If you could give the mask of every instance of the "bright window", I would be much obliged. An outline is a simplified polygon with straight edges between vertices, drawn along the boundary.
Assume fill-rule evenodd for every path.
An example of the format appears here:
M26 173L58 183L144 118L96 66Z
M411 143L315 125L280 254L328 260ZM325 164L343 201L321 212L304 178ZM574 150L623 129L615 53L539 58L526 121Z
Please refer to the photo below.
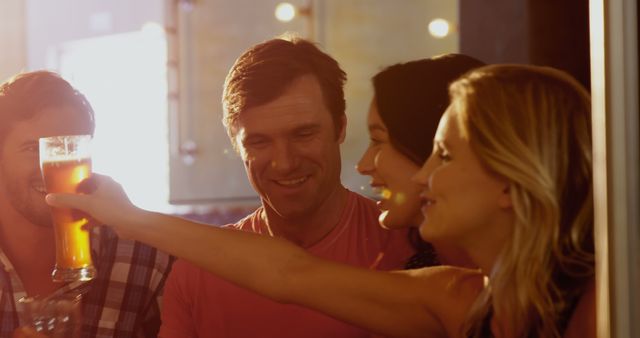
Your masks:
M141 31L100 37L70 42L57 49L52 61L54 67L78 89L86 95L96 112L96 127L93 162L95 172L107 174L121 183L134 203L143 208L161 211L169 211L168 197L169 189L169 163L168 156L166 39L161 26L148 23Z

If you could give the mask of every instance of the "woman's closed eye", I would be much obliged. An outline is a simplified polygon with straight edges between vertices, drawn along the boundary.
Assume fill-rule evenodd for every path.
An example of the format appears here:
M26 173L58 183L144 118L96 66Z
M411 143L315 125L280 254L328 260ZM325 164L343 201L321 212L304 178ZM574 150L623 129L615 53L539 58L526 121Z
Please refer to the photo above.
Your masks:
M451 161L451 157L448 151L441 146L440 145L436 145L436 147L435 151L438 158L443 162L447 162Z
M450 155L446 152L444 151L442 151L438 153L438 157L444 162L447 162L451 160L451 159Z
M372 137L371 139L370 137L369 144L371 146L377 146L383 143L383 141L377 138Z

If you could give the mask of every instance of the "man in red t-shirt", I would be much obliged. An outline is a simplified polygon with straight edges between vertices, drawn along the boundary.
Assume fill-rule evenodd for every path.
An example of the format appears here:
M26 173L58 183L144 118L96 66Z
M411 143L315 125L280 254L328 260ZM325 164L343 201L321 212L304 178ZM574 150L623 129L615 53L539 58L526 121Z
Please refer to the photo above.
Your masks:
M285 238L318 256L357 266L382 269L400 269L413 253L405 231L389 231L380 227L377 220L379 212L374 202L347 190L340 182L340 145L345 139L346 122L343 86L346 76L336 61L305 40L273 39L250 48L236 62L227 76L223 97L224 123L234 146L241 156L250 182L261 198L262 206L252 214L231 227L246 231ZM293 305L281 304L237 287L183 260L175 263L165 288L160 338L193 337L367 337L367 332L314 311Z

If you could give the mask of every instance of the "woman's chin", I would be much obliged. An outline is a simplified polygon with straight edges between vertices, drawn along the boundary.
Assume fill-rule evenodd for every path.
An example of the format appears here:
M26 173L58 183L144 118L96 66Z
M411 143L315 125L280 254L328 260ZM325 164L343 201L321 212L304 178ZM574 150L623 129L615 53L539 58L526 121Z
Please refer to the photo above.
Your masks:
M433 239L431 235L427 224L424 223L426 223L424 219L420 224L418 230L419 228L419 232L420 236L424 241L431 242Z

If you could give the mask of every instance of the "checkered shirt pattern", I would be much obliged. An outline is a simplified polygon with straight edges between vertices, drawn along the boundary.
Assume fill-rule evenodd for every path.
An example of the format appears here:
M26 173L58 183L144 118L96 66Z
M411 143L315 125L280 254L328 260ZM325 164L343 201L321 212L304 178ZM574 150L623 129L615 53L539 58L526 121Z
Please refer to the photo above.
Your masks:
M160 324L160 309L163 285L171 267L172 259L166 254L138 242L119 239L109 228L95 228L91 238L92 254L98 277L88 282L75 282L64 286L54 294L60 294L72 291L83 293L82 304L82 323L81 338L134 337L157 337ZM22 309L17 300L27 295L23 284L9 260L0 247L0 338L10 338L16 328L25 324L22 318Z

